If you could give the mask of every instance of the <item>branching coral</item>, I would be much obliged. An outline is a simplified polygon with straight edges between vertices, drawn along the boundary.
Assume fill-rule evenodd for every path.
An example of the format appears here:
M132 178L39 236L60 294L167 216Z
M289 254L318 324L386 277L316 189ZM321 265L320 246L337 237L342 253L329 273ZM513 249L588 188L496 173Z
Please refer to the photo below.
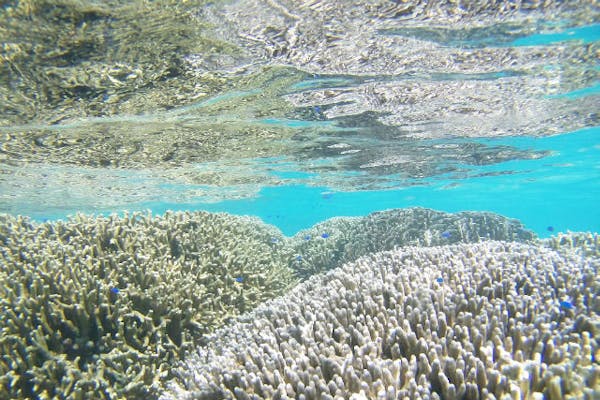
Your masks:
M600 394L600 369L598 365L600 324L598 259L561 254L545 248L515 243L483 242L430 248L407 248L369 255L326 274L314 276L283 297L270 302L231 325L216 332L208 345L201 348L178 369L178 377L161 399L261 399L304 398L308 399L423 398L439 399L544 398L555 400L566 398L597 398Z
M163 383L178 374L182 384L202 399L205 393L243 398L251 392L264 397L316 393L373 396L382 391L414 396L431 392L450 398L485 382L487 393L508 393L503 376L523 391L569 394L581 384L597 385L599 372L586 361L597 358L598 306L597 258L585 259L596 240L590 234L581 240L565 236L548 243L559 250L485 242L473 247L436 248L372 255L324 275L318 274L373 252L408 245L429 245L497 239L527 241L534 237L516 221L485 213L446 214L422 208L375 213L363 218L334 218L288 239L279 230L252 218L206 213L167 213L163 218L137 213L120 217L93 217L78 215L68 221L37 224L21 217L0 216L0 351L0 393L6 398L156 398ZM242 329L206 336L243 312L252 312L259 304L287 292L296 282L294 275L304 278L318 275L257 313L243 316ZM201 360L189 361L202 371L191 384L186 373L172 368L185 353L214 340ZM558 361L535 366L540 383L524 389L519 380L539 358ZM462 356L464 377L445 370L448 358ZM424 372L437 368L446 375L427 375L430 385L423 386ZM574 333L565 338L548 334L550 328ZM565 364L566 355L580 357L574 365ZM381 370L398 375L392 385ZM415 342L437 352L414 350ZM254 344L266 340L268 345L257 350ZM486 366L485 381L480 370L480 362ZM240 370L251 368L250 379ZM468 347L466 336L478 346ZM502 354L507 364L497 361Z
M295 280L273 246L273 241L283 239L279 231L255 219L205 213L167 213L163 218L135 213L123 217L95 218L79 215L65 222L34 224L23 218L3 216L0 221L0 282L0 348L3 356L0 362L0 392L3 398L127 398L155 397L160 379L168 376L170 365L192 347L202 343L203 336L230 318L284 292Z
M525 229L519 221L503 217L497 214L477 212L462 212L453 214L422 208L396 209L373 213L361 218L333 218L295 235L290 241L290 261L292 267L300 277L305 278L317 273L331 269L370 253L408 245L431 246L463 242L476 242L484 240L530 241L535 237L534 233Z
M569 232L565 233L560 233L550 238L542 240L539 242L557 251L570 251L587 256L591 256L600 257L600 237L597 233L585 232Z

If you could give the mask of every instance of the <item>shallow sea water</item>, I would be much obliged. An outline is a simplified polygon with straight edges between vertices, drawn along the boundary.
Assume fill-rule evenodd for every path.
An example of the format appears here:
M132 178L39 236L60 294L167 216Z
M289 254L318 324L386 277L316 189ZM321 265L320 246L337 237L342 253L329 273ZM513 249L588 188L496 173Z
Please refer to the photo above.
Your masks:
M159 217L170 211L210 211L257 217L280 230L283 238L270 237L272 247L332 217L357 217L384 210L422 207L446 212L487 211L516 219L542 239L564 232L600 231L600 9L595 2L507 2L335 1L118 1L14 1L0 4L0 144L0 214L27 216L37 224L51 224L77 214L126 215L139 210ZM113 298L127 293L116 285L110 288ZM0 230L7 251L11 234ZM5 255L3 268L9 271L11 258ZM245 276L232 276L241 286ZM298 264L305 255L293 253Z
M127 86L122 80L136 81L144 72L134 63L128 76L107 73L108 84L93 81L97 56L77 48L63 51L74 58L80 50L82 59L52 64L44 58L41 71L78 67L92 77L62 91L63 99L33 105L37 110L30 115L7 109L1 126L4 135L0 181L0 211L31 216L39 220L61 218L76 212L105 213L133 210L200 209L255 215L291 234L332 216L359 215L382 209L421 206L449 211L486 210L517 218L543 236L550 225L557 231L599 230L600 216L596 203L600 185L598 130L598 25L593 13L583 14L585 6L511 11L510 6L428 7L420 4L406 10L400 3L384 2L346 8L335 2L280 4L281 9L269 3L219 2L183 10L205 27L201 34L236 50L190 48L198 53L174 54L182 65L177 79L162 78L161 83L185 93L170 99L156 95L156 104L135 99L136 85ZM44 78L27 76L6 50L3 81L6 89ZM118 55L102 62L119 64ZM103 34L117 41L117 31ZM140 83L139 93L151 90ZM35 40L23 34L22 42ZM218 88L210 86L218 76ZM251 17L243 18L246 6Z

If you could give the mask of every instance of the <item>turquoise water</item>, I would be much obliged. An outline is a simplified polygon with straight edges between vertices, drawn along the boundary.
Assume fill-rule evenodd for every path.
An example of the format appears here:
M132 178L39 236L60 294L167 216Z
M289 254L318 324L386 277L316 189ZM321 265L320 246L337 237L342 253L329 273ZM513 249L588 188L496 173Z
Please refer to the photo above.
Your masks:
M467 177L440 176L402 189L351 191L337 191L332 187L307 185L317 174L291 170L274 173L282 178L305 183L262 188L256 197L216 202L175 203L171 202L146 202L134 205L133 209L152 211L159 214L169 210L203 210L256 216L278 227L289 236L316 223L335 216L362 216L377 210L419 206L451 212L470 210L492 211L521 221L541 237L546 237L558 231L600 231L600 209L597 205L600 194L600 126L554 136L537 138L517 137L477 140L491 146L509 146L528 151L542 151L550 153L546 157L530 160L508 161L487 166L468 167ZM63 218L79 210L68 209L61 212L48 213L42 210L30 213L37 220ZM187 185L173 186L172 190L188 190ZM277 161L269 160L275 166ZM108 213L112 210L100 210Z
M596 22L579 22L566 18L466 22L455 25L383 20L374 25L365 41L389 41L359 65L338 64L334 59L318 68L310 60L325 56L320 37L311 38L316 42L296 50L307 57L268 58L252 49L234 64L243 72L219 71L225 84L222 91L160 110L74 118L51 124L39 121L3 126L4 132L15 137L59 137L77 144L77 137L83 136L83 146L72 145L79 160L84 151L110 161L73 161L64 145L56 149L57 156L46 163L44 153L11 157L9 149L0 176L0 212L27 215L39 220L52 220L81 212L98 214L140 209L160 213L170 209L222 211L242 215L254 215L280 228L287 236L333 216L362 216L377 210L418 206L447 211L479 210L496 212L517 219L543 237L559 231L600 231L600 212L596 204L600 194L599 67L595 57L600 28ZM127 151L161 135L157 146L175 146L171 154L214 142L221 155L205 157L190 150L181 161L144 165L144 157L118 167ZM481 57L480 64L435 64L435 57L427 54L408 67L397 68L399 61L433 49L440 58ZM94 145L99 131L121 139L137 131L139 138L106 151ZM240 87L228 82L238 75L253 74L258 70L259 83ZM242 132L268 132L267 144L256 144ZM214 138L196 138L208 125L215 133ZM359 44L348 37L348 51L361 51ZM227 19L217 5L206 9ZM379 66L378 62L392 58L396 64ZM189 55L191 68L200 55ZM219 140L229 134L226 144L220 145ZM494 54L514 60L506 63ZM270 18L256 10L258 18ZM275 109L285 103L284 113Z
M550 156L535 160L505 162L471 171L471 178L457 180L444 177L432 180L429 184L397 190L346 192L337 192L326 187L300 185L264 188L256 198L245 200L234 200L211 204L191 204L183 206L174 204L148 203L146 207L159 213L169 209L201 209L259 216L264 221L279 227L286 235L291 236L301 229L307 228L320 221L337 216L361 216L377 210L418 206L453 212L469 210L491 211L520 220L541 237L547 237L557 231L600 231L600 209L597 202L600 197L600 128L596 127L562 135L543 138L511 138L484 140L499 145L509 145L524 149L551 151Z
M600 39L600 24L594 24L570 29L566 29L559 32L547 33L538 33L517 39L512 42L511 45L516 46L535 46L562 43L569 41L580 41L583 43L591 43Z

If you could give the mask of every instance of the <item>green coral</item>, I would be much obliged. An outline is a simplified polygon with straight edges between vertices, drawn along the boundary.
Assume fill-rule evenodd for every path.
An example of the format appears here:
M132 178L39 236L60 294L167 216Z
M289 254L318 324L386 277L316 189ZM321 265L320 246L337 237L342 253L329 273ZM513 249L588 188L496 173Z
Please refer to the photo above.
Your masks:
M169 368L186 351L203 342L205 335L232 317L282 293L295 282L291 271L285 266L276 245L284 238L279 231L254 219L207 213L167 213L163 218L135 213L123 217L95 218L79 215L66 222L35 224L24 218L2 216L0 220L1 266L0 275L3 285L0 300L0 348L3 356L0 362L0 391L3 398L129 398L156 397L160 380L167 377Z
M533 232L526 230L519 221L491 213L479 212L462 212L453 214L422 208L409 208L376 212L361 218L334 218L297 233L290 241L289 258L291 266L300 278L306 278L314 274L332 269L370 253L382 251L404 246L432 246L464 242L478 242L484 240L529 241L535 239ZM322 238L323 233L328 238Z

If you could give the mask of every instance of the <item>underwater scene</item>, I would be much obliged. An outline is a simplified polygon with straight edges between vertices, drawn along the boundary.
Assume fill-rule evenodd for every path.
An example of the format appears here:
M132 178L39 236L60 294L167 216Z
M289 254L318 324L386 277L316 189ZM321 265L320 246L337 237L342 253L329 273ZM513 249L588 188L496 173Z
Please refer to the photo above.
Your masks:
M259 0L0 0L0 399L141 399L145 400L248 399L530 399L535 400L600 399L600 6L598 1Z

